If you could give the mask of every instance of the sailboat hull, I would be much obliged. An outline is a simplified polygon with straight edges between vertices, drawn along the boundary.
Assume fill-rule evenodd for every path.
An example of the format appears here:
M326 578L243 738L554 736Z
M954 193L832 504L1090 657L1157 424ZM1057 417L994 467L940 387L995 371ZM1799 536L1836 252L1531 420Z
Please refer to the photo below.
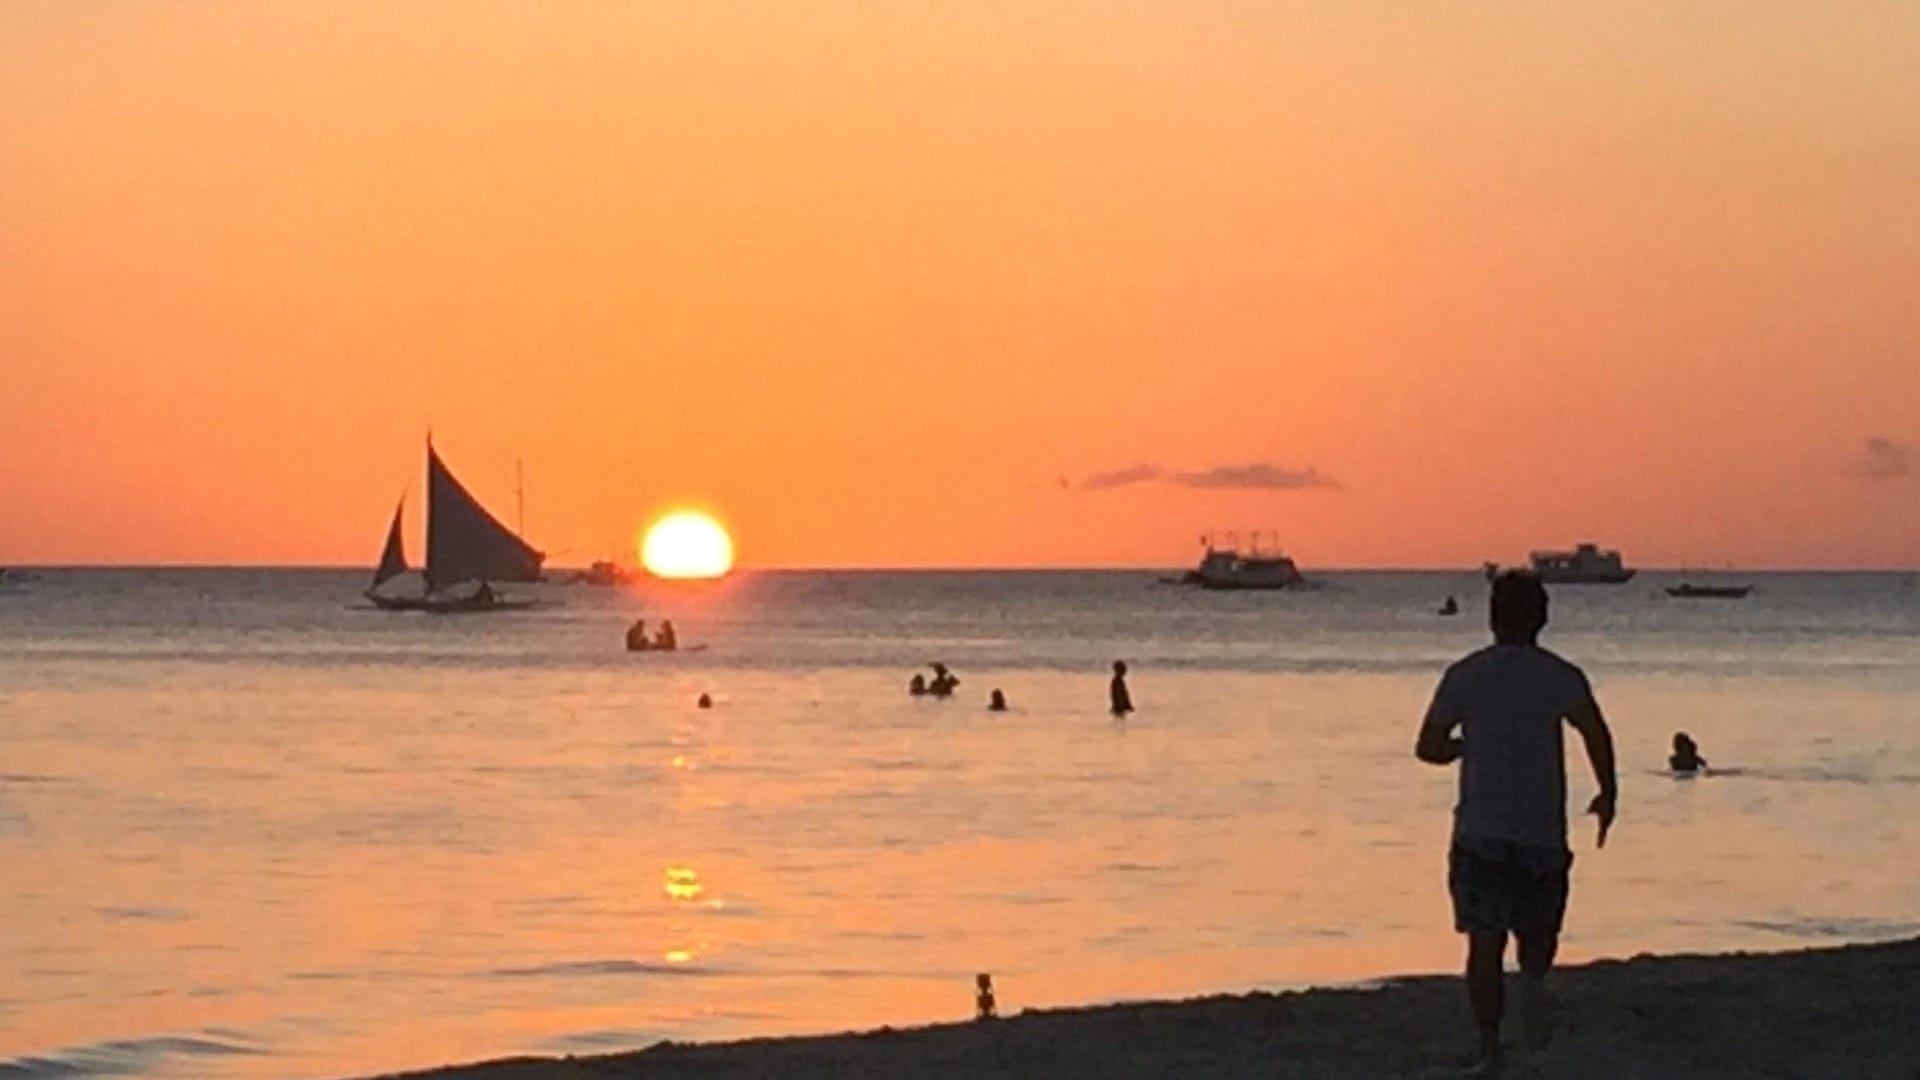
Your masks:
M459 614L522 610L536 606L536 600L483 599L477 596L438 598L432 597L401 597L385 596L369 591L364 595L377 608L384 611L415 611L433 614Z

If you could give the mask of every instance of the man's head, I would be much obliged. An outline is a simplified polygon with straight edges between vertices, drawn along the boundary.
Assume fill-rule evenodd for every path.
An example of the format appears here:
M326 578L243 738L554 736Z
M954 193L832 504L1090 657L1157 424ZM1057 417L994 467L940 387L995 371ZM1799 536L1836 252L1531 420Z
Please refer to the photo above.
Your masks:
M1490 601L1490 625L1496 641L1503 644L1533 644L1548 621L1548 598L1545 588L1535 575L1520 571L1506 571L1493 580Z
M1112 665L1112 669L1117 676L1124 676L1128 670L1127 666L1124 661L1114 661Z

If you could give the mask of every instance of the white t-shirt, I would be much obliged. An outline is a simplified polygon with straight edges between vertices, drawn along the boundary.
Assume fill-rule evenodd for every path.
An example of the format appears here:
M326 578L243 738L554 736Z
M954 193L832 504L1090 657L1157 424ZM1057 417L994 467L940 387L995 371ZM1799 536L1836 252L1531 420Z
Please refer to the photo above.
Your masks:
M1562 850L1567 849L1566 780L1562 721L1573 709L1594 699L1589 682L1578 667L1539 646L1493 645L1475 652L1450 667L1441 680L1427 714L1427 724L1459 725L1463 742L1454 826L1454 841L1470 847L1476 841L1519 844Z

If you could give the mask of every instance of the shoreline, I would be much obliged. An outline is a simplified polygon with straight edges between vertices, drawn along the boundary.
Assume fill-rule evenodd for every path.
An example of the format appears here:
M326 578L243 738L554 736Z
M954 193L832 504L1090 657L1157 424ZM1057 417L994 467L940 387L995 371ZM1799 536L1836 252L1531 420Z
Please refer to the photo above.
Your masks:
M664 1042L636 1051L558 1058L521 1057L386 1075L383 1080L576 1080L580 1078L995 1077L1307 1077L1333 1079L1458 1076L1473 1035L1461 977L1454 974L1380 979L1366 986L1031 1010L995 1021L700 1044ZM1556 970L1548 983L1558 1017L1553 1045L1535 1055L1513 1051L1507 1075L1593 1080L1641 1077L1914 1077L1920 1066L1920 1026L1911 1024L1911 996L1920 985L1920 938L1769 953L1692 954L1595 961Z

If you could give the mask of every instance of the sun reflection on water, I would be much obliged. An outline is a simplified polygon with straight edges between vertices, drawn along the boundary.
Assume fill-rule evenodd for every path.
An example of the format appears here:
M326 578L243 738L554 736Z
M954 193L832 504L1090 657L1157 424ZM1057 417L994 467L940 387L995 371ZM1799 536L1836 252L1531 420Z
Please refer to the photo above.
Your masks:
M696 871L689 867L667 867L665 874L665 893L672 899L686 901L698 898L704 890Z

